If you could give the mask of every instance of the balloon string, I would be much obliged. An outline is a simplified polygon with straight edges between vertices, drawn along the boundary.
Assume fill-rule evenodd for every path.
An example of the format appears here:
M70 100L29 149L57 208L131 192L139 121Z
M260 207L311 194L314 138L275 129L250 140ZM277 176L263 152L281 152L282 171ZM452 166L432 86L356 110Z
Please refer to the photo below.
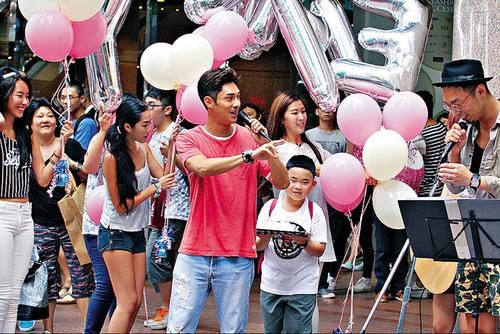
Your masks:
M167 148L171 151L170 157L172 158L168 162L168 164L164 162L164 170L163 168L164 175L167 170L168 165L168 174L174 172L175 168L175 161L176 143L176 139L172 141L171 147ZM168 212L170 204L170 190L166 191L166 196L165 200L162 204L162 210L160 211L164 213L164 226L168 227L169 223ZM180 114L174 123L173 128L173 132L177 128L184 119Z
M350 224L353 235L348 245L349 249L354 241L355 242L354 259L352 260L353 266L349 283L347 291L346 296L343 303L341 315L339 321L338 328L341 328L347 302L350 298L350 314L348 324L346 329L346 333L351 333L354 322L354 308L353 310L354 294L353 288L354 282L354 266L357 257L359 245L359 239L363 217L370 201L372 196L367 197L367 188L365 184L362 207L358 224L354 225L352 218L352 214L350 210L347 212L345 214ZM335 277L335 281L337 281L341 271L340 269ZM348 255L347 251L341 263L344 263Z

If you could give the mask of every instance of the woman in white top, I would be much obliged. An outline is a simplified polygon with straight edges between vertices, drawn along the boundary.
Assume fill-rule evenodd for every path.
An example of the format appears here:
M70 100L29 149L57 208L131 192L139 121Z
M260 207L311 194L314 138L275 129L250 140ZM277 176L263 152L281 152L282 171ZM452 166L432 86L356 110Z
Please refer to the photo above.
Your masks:
M154 157L146 142L148 136L151 114L146 105L136 98L130 95L126 95L117 111L116 122L109 130L105 137L110 151L104 157L103 168L106 190L105 200L98 239L98 245L108 269L114 292L116 297L117 305L109 324L108 332L124 333L130 331L142 301L142 293L145 277L145 247L146 243L143 230L149 223L151 207L151 197L159 195L162 189L168 189L175 185L174 179L175 173L163 176L163 170ZM155 179L150 176L160 178Z
M305 128L307 120L307 113L303 102L300 97L286 93L282 93L277 96L273 102L268 119L268 131L269 135L273 140L280 139L285 139L285 144L276 147L281 161L286 165L289 159L295 155L305 155L311 158L317 166L317 176L319 176L320 168L323 163L331 154L320 146L321 145L308 139L305 133ZM319 205L322 209L327 219L327 227L328 225L328 217L327 204L323 194L319 178L316 178L317 184L310 194L309 199ZM321 262L332 262L336 260L333 247L330 230L328 228L328 240L327 247L323 255L320 259ZM275 191L275 197L279 194Z

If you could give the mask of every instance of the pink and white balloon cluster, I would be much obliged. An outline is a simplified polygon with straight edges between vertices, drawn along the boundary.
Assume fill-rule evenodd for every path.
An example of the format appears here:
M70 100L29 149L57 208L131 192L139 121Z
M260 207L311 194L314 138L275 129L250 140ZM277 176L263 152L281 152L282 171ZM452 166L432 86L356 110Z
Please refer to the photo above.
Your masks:
M354 94L347 97L340 105L337 112L337 119L340 130L350 142L363 148L363 158L364 168L360 161L353 156L345 153L335 154L326 160L321 171L321 182L323 191L328 202L339 211L346 212L352 210L362 201L365 182L365 174L379 181L374 191L373 200L375 212L380 220L391 227L400 229L404 228L397 204L398 199L417 197L416 192L402 181L391 180L398 175L406 165L408 157L408 147L407 142L416 137L424 128L427 118L427 109L425 103L417 94L410 92L400 92L393 95L386 104L382 113L379 106L375 100L367 95L361 94Z
M59 62L65 59L68 55L74 58L83 58L95 52L103 42L106 35L106 21L100 10L105 0L87 0L83 1L65 0L18 0L19 8L24 17L28 20L25 31L26 42L30 48L36 55L44 60L52 62Z
M167 90L178 89L177 107L181 115L190 122L196 124L204 124L207 120L207 111L199 97L197 91L198 80L203 73L213 68L217 68L228 59L236 55L245 46L249 31L245 20L237 13L230 11L223 10L213 12L205 25L198 28L190 34L186 34L178 38L172 45L167 43L154 43L146 49L141 57L140 64L141 72L148 83L157 88Z

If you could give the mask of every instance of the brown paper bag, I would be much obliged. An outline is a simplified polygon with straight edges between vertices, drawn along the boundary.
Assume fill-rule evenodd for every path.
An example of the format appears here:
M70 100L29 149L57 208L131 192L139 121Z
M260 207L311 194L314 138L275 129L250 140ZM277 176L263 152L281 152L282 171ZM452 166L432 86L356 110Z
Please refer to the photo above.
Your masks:
M84 199L86 189L86 185L82 182L73 193L72 195L67 195L58 202L58 205L62 215L75 252L81 265L87 264L91 262L87 252L82 233L82 223Z

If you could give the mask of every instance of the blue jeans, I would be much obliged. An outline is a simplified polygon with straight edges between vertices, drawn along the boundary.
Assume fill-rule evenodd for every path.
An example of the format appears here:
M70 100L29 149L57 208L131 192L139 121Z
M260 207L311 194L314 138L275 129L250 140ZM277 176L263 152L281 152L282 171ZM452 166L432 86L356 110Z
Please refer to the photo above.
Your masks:
M200 316L210 292L213 289L221 333L245 333L248 317L249 294L254 274L253 259L240 257L222 257L192 256L184 254L178 254L173 274L173 282L167 333L195 333Z
M97 247L97 236L91 235L84 235L85 244L94 270L95 278L95 288L90 300L85 325L84 333L100 333L101 331L107 314L109 314L110 318L116 306L116 302L113 290L107 269L103 258Z

